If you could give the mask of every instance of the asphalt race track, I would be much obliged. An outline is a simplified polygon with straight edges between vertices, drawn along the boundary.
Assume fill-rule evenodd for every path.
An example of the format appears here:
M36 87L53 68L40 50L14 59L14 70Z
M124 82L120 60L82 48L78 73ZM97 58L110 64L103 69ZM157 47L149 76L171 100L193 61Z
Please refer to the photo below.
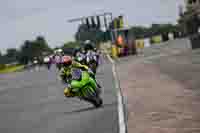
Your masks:
M54 67L49 71L44 68L37 70L27 71L3 75L0 75L0 132L3 133L118 133L118 120L117 99L116 90L114 86L113 80L114 80L112 73L112 64L108 60L104 60L104 63L100 67L97 74L97 79L103 87L103 91L102 96L104 100L104 104L102 108L96 109L90 104L75 98L68 99L63 96L63 90L64 86L58 79L58 73Z

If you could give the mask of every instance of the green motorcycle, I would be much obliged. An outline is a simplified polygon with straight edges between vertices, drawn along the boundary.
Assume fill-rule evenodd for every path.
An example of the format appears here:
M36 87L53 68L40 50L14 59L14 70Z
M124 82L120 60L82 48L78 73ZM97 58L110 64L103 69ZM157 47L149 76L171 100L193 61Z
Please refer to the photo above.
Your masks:
M77 69L72 69L72 76L70 84L65 88L64 93L66 97L77 97L88 102L92 104L97 108L102 106L103 102L102 98L100 96L100 87L99 89L95 80L94 80L88 71L84 71L76 68Z

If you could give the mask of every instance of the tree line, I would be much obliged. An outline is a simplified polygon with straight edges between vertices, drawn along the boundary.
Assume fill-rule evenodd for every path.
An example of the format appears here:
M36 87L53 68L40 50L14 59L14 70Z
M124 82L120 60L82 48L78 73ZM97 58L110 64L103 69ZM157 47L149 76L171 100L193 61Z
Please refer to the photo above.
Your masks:
M0 54L0 64L7 64L15 62L17 62L21 64L28 64L28 63L33 61L35 57L38 58L42 57L44 53L51 53L52 51L52 50L48 45L44 37L43 36L39 36L34 40L28 40L24 41L24 42L19 49L13 48L8 48L5 55Z
M43 36L39 36L34 40L28 40L24 41L24 42L19 49L14 48L10 48L6 50L6 54L3 55L0 51L0 64L7 64L18 61L21 64L26 64L33 61L35 57L37 58L41 58L46 54L51 54L55 48L54 49L49 46L47 42ZM75 36L76 41L68 42L63 44L61 47L57 47L57 48L61 48L63 49L65 53L67 53L71 54L74 48L77 47L81 47L83 41L90 40L92 41L96 43L94 44L98 44L101 42L105 42L109 40L111 40L109 31L103 31L99 28L89 29L86 27L88 26L83 24L79 26ZM167 34L170 32L175 34L182 31L179 25L165 24L152 24L152 26L150 27L138 26L134 26L130 29L133 34L135 38L142 38L151 37L155 35L162 34Z
M28 64L30 61L31 63L36 59L42 61L44 56L46 56L52 54L53 54L54 50L62 48L61 49L67 54L72 54L74 48L79 47L80 47L80 43L77 41L72 41L64 43L62 46L53 48L50 47L47 42L43 36L39 36L34 40L26 40L18 49L14 48L9 48L6 50L6 54L2 54L0 51L0 64L8 64L18 62L16 63L23 64Z
M151 37L157 35L168 35L168 33L172 33L176 36L178 35L176 34L182 33L181 29L179 25L165 24L152 24L151 27L137 26L139 27L132 27L131 30L137 39L138 38L146 38Z

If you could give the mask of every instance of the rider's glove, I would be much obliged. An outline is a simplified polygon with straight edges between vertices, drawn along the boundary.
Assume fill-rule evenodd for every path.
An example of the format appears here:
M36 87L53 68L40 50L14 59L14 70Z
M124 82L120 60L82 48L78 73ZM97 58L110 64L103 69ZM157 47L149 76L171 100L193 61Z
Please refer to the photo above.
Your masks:
M89 68L88 66L84 65L81 66L86 70L90 69Z
M91 70L89 67L88 72L93 75L94 74L92 70Z

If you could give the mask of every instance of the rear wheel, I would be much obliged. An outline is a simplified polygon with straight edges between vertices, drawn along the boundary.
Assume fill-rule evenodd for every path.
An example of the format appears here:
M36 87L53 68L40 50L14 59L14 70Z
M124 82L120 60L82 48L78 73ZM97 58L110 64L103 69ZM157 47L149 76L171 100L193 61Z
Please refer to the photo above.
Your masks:
M101 107L103 103L103 100L99 97L93 97L91 98L83 98L84 100L92 104L97 108Z

